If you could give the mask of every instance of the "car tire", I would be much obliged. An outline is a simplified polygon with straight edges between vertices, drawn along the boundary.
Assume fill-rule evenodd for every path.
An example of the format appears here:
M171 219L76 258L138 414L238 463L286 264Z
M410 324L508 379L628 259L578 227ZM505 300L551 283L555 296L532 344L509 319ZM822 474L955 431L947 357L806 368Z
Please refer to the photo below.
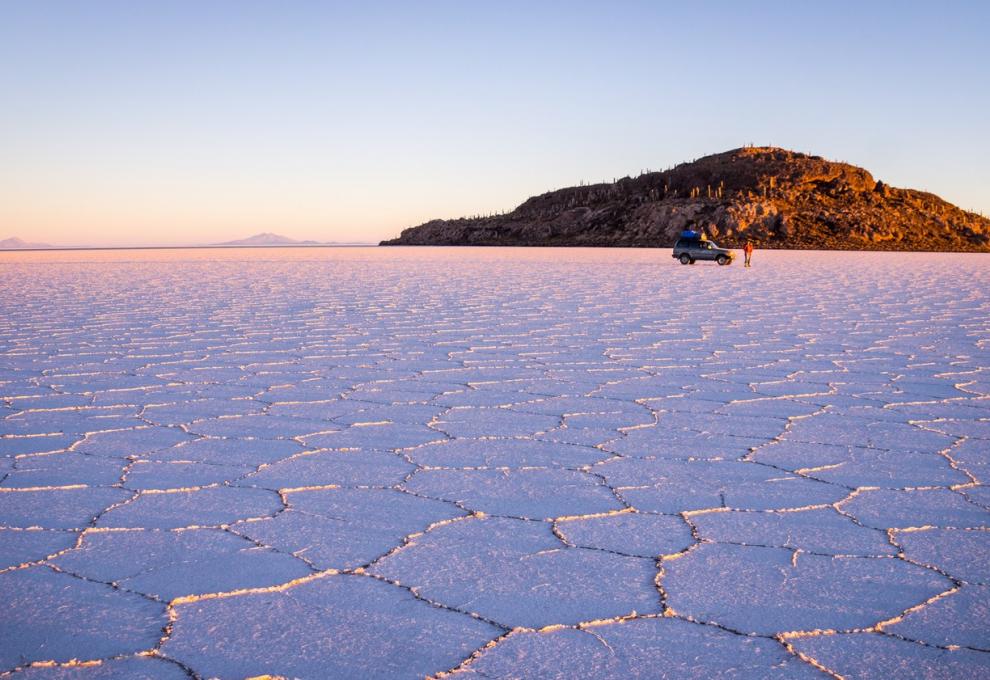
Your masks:
M692 263L690 256L686 254L682 254L679 259L680 263L683 265L687 265Z
M717 257L716 261L720 266L724 266L730 263L728 257L724 255L721 255Z

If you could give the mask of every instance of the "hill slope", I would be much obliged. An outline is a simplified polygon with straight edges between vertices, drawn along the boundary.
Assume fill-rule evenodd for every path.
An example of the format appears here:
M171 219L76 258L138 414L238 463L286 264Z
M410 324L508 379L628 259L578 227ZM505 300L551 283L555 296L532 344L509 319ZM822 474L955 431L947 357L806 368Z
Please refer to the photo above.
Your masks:
M510 213L490 217L433 221L403 230L400 236L381 245L519 245L542 246L670 246L684 228L701 229L722 245L735 247L750 238L761 247L884 250L990 251L990 219L962 210L929 193L907 189L897 189L875 180L867 170L783 149L768 147L745 147L682 164L670 170L620 179L613 183L566 188L530 198Z

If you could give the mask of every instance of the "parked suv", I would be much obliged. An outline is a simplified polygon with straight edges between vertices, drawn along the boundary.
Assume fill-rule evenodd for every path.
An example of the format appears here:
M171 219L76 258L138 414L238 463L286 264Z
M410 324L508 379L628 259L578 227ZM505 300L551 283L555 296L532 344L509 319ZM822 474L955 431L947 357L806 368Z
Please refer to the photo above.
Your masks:
M721 248L713 242L693 235L682 235L674 245L672 256L684 265L693 264L698 260L712 260L721 265L727 265L731 263L735 254L729 249Z

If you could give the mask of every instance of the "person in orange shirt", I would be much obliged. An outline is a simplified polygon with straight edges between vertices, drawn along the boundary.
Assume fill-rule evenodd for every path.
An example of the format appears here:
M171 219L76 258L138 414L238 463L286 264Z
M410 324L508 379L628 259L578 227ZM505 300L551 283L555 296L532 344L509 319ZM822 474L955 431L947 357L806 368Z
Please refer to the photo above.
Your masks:
M744 264L745 267L751 267L751 259L754 248L752 242L748 239L743 247L744 257L745 255Z

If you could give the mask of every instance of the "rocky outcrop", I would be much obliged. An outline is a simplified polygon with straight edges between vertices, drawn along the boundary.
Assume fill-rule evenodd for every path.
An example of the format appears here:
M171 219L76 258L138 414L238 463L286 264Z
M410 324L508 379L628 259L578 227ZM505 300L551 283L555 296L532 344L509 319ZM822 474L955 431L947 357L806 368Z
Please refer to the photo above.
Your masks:
M750 239L762 247L801 249L973 251L990 252L990 220L947 203L931 193L890 187L861 168L779 148L747 147L707 157L663 171L619 179L612 183L567 188L530 198L510 213L490 217L435 220L402 231L400 236L381 245L609 246L648 247L670 246L685 227L703 231L724 246L735 247Z

